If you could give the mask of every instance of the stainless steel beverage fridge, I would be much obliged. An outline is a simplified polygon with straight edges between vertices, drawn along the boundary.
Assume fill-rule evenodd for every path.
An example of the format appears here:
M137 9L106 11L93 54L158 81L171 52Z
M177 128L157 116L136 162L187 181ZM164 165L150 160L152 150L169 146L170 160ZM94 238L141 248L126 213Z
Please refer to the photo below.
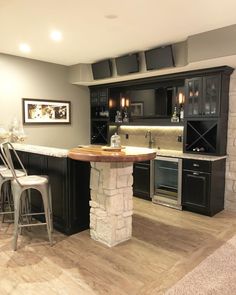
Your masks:
M182 159L176 158L157 156L153 162L153 199L152 197L153 202L159 204L175 208L180 210L182 209L181 202L182 173Z

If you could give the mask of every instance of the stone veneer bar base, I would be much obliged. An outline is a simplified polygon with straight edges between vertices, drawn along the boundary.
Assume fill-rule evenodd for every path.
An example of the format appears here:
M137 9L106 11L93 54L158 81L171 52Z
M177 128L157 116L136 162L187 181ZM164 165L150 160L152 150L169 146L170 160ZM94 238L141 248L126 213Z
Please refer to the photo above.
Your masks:
M114 246L131 238L132 234L133 195L132 185L133 183L133 163L107 162L91 162L91 177L90 182L91 196L90 207L91 205L90 214L90 234L93 239L105 244L110 247Z

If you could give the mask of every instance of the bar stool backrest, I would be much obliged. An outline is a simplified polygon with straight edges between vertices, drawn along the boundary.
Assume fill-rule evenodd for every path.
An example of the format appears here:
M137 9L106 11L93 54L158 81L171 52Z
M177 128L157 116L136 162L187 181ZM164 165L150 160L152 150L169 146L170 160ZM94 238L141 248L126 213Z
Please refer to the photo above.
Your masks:
M4 166L9 169L9 168L4 158L0 152L0 158Z
M25 174L26 176L27 174L27 172L25 168L13 146L10 142L5 142L1 144L1 152L4 159L7 164L7 165L11 171L14 178L18 183L19 184L20 184L17 178L17 176L15 170L10 151L12 150L18 162L18 163Z

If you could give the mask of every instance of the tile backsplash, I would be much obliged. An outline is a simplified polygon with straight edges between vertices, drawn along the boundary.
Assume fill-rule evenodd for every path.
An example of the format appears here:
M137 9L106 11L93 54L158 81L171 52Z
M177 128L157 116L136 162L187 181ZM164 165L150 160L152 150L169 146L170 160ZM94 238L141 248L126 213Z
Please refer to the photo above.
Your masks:
M149 147L149 135L145 137L147 131L151 131L151 136L154 141L153 148L167 149L172 150L177 150L182 151L183 147L183 142L178 142L178 137L181 137L183 141L183 126L121 126L118 131L118 132L121 137L121 144L128 146Z

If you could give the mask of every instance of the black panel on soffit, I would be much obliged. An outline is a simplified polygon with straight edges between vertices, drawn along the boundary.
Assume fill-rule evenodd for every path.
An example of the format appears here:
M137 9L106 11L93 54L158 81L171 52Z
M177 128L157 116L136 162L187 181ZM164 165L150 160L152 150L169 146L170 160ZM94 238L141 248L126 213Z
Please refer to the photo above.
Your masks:
M92 68L93 78L94 80L99 79L108 78L112 76L112 65L110 60L108 59L106 60L104 60L91 64Z
M144 51L145 55L146 67L147 70L161 69L163 68L174 67L175 65L173 55L172 47L171 45L167 45L169 46L155 48L150 50Z
M124 75L137 72L139 71L139 64L138 53L133 53L135 54L131 54L123 56L122 56L115 58L116 66L118 75Z

